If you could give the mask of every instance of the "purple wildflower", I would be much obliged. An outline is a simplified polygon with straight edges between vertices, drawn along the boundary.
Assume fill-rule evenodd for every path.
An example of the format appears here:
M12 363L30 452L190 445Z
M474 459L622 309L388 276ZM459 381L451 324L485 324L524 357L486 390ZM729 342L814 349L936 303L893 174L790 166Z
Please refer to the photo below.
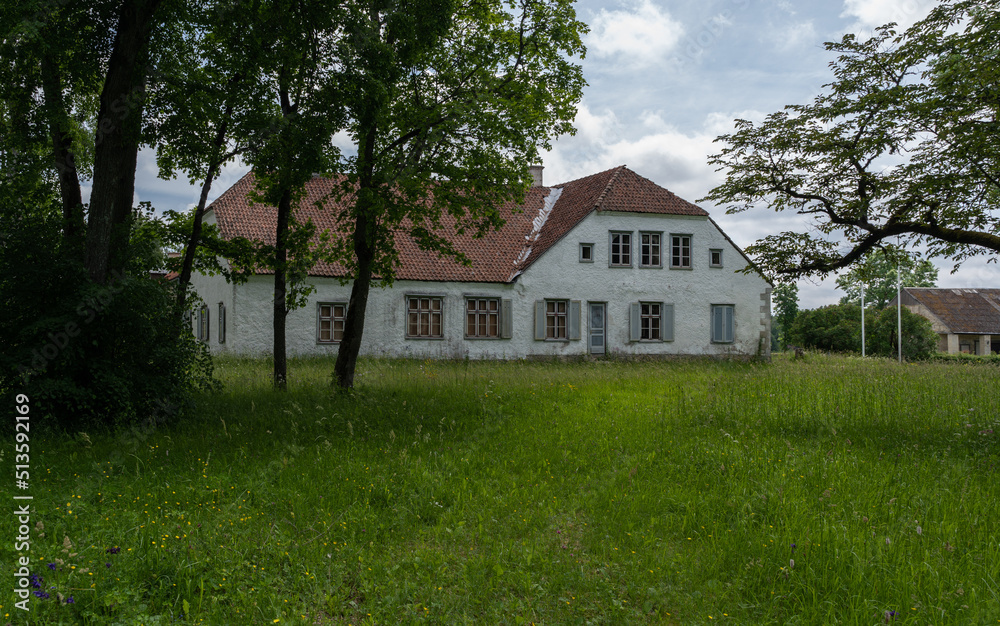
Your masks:
M113 554L118 554L120 551L120 547L111 547L106 550L106 553Z
M54 563L48 563L47 566L49 569L54 571L56 568L56 564Z
M73 596L71 596L65 600L66 605L67 604L71 604L75 603Z

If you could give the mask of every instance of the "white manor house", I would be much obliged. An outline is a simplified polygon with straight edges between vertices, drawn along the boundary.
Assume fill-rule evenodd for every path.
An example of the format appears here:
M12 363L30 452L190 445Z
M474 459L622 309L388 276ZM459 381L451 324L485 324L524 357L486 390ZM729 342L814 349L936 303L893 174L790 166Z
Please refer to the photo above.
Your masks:
M604 355L769 355L771 285L759 273L739 273L750 261L704 210L622 166L613 169L551 187L541 185L541 167L532 168L536 184L528 191L523 205L503 207L504 226L480 239L455 233L448 239L472 261L469 267L420 249L405 233L397 237L400 265L393 287L371 289L361 354L430 358L516 359L532 357ZM220 276L195 275L191 282L204 303L192 321L194 333L215 353L262 354L272 349L273 274L261 273L236 286ZM341 336L352 284L341 284L343 268L321 262L309 274L315 289L305 307L289 312L285 329L289 355L335 355ZM206 211L205 222L216 224L224 237L240 236L274 243L276 208L249 201L255 180L251 172L224 193ZM301 223L311 218L319 231L336 229L333 199L323 210L314 205L334 189L332 178L313 177L295 214Z

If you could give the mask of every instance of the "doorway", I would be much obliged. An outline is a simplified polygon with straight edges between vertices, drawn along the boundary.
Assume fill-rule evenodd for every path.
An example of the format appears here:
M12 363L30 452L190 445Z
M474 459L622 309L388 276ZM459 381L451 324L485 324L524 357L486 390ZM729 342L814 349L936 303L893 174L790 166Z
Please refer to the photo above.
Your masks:
M589 354L602 355L606 353L606 303L592 303L589 303Z

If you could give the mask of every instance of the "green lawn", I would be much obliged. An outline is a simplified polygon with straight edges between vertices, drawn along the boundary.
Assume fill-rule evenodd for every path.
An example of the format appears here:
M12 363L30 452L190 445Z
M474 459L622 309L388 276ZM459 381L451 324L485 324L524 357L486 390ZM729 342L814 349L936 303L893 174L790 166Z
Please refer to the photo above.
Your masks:
M977 624L1000 623L1000 369L993 365L913 364L810 355L803 362L778 358L770 366L708 361L665 362L517 363L362 360L355 393L336 395L328 386L332 360L292 360L289 393L272 393L267 361L219 359L224 391L199 398L193 417L148 433L56 435L32 430L33 569L50 599L31 598L31 623L388 624L422 622L437 624L769 624ZM26 621L7 592L0 613L15 624ZM4 573L16 560L11 536L0 549ZM13 446L3 447L9 468Z

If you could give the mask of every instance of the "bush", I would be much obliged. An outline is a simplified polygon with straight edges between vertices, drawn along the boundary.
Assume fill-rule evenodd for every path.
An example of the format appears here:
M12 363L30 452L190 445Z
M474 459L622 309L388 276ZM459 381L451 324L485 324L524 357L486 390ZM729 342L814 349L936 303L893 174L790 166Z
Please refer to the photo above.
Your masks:
M904 307L901 311L902 333L902 354L906 360L926 360L937 353L938 336L932 329L931 322L925 318L911 312ZM898 354L897 332L898 328L897 311L896 307L888 307L876 315L869 338L870 354L895 358Z
M790 332L791 342L803 347L827 351L861 353L861 307L853 304L838 304L799 312ZM897 357L897 313L895 307L890 307L878 312L868 311L866 318L866 353L874 356ZM902 313L903 339L903 357L909 360L927 359L935 354L938 340L928 320L903 308Z
M0 314L6 322L0 328L0 390L5 397L22 392L30 397L33 419L52 418L64 429L98 425L117 427L141 422L158 423L183 413L193 390L215 387L210 356L189 332L179 331L171 286L149 277L149 262L133 267L104 286L91 283L81 263L61 249L61 220L53 211L16 215L6 210L3 215L4 245L0 253Z
M836 304L810 310L799 311L788 333L790 343L803 347L836 352L861 352L861 310L859 306L848 304Z

